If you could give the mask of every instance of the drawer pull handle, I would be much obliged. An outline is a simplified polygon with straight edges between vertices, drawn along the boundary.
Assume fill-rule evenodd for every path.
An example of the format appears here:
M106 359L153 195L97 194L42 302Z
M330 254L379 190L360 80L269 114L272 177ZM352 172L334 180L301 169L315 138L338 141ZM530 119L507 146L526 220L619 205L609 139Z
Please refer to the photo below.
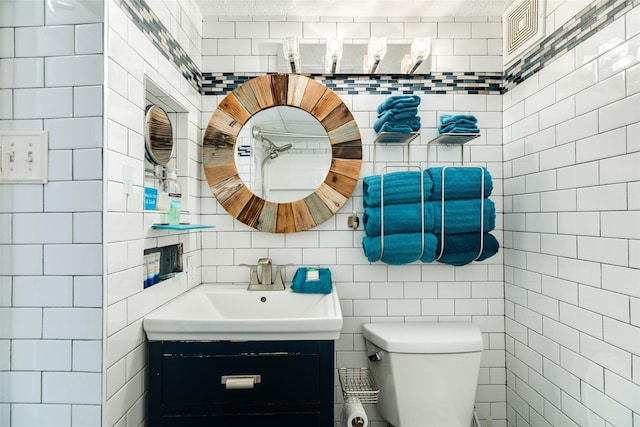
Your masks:
M221 377L221 384L225 385L226 389L253 389L255 384L261 383L261 375L225 375Z

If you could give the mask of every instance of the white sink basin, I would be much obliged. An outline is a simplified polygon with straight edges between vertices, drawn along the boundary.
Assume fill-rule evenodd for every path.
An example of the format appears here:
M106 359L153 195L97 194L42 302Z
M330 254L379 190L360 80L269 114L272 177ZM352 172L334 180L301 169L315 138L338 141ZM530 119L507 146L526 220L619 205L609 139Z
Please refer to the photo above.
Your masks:
M343 321L338 295L334 286L331 294L307 294L295 293L288 287L282 291L248 291L246 285L205 284L200 285L147 315L143 324L149 340L198 341L223 340L246 341L283 340L333 340L338 338L342 327Z

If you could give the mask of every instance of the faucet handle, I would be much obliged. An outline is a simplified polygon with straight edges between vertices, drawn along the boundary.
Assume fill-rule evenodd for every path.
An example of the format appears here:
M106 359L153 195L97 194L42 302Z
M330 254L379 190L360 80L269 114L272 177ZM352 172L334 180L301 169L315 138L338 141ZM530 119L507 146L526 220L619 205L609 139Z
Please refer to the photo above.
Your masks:
M259 284L257 268L257 265L252 265L241 263L243 264L238 264L241 266L246 267L250 269L250 286Z
M293 264L286 264L282 265L275 265L275 279L273 285L278 287L279 288L284 289L285 287L282 275L282 270L287 267L289 266L293 266Z

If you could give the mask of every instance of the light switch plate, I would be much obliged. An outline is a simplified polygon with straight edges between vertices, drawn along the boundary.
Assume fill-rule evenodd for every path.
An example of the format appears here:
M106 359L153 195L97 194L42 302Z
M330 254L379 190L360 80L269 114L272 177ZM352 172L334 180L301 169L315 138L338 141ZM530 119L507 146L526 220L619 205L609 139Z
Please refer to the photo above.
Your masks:
M21 131L0 131L0 183L48 183L48 131L35 131L31 132Z

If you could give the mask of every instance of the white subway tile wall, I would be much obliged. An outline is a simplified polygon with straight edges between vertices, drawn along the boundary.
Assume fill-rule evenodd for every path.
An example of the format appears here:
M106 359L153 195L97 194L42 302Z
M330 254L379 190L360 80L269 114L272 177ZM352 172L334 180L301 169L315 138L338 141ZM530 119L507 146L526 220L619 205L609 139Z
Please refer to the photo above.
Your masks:
M264 17L205 17L203 24L202 59L202 71L212 73L233 72L238 74L251 73L278 72L278 55L282 55L281 49L282 41L286 36L297 36L301 43L322 43L328 37L342 36L346 43L366 44L370 37L381 36L387 37L389 43L403 41L417 37L432 37L431 55L427 60L431 64L429 70L439 72L502 72L501 29L501 17L480 17L468 18L462 17L450 18L414 17L402 22L393 22L395 18L333 18L323 17L320 23L317 18L293 16L284 18L268 17L266 23Z
M74 174L90 176L100 174L105 181L106 201L103 216L105 263L104 338L106 342L106 353L102 354L103 380L106 394L102 398L102 426L140 426L146 418L145 399L146 338L142 326L142 316L189 289L185 274L143 290L142 271L144 249L180 243L184 244L184 256L193 256L196 268L196 282L200 282L200 264L201 236L210 233L157 231L151 229L151 224L161 222L161 214L143 211L144 166L144 112L148 102L145 85L147 77L182 109L180 113L171 115L175 136L178 173L184 194L182 221L200 223L201 166L200 95L137 27L118 2L109 0L106 33L109 49L105 57L108 80L105 122L106 134L104 170L83 168L85 159L99 158L101 153L90 149L74 151ZM167 30L189 54L192 60L200 64L201 18L194 2L166 0L147 3ZM133 195L123 195L123 171L126 167L132 170ZM84 100L90 101L88 93Z
M504 132L505 280L505 296L507 363L507 415L509 426L551 425L630 426L638 420L640 382L637 376L640 326L638 322L638 252L631 253L630 248L637 247L639 218L632 200L637 200L640 163L636 131L640 101L626 76L639 59L637 54L630 55L628 60L620 61L621 53L636 43L633 30L625 34L625 25L640 9L635 7L594 36L569 51L504 96ZM550 21L558 28L567 16L575 14L575 2L566 2L548 11Z
M52 2L36 0L23 2L0 2L0 56L2 100L1 129L46 130L50 132L49 185L0 185L2 224L0 315L0 384L0 424L8 426L98 426L101 422L102 348L103 344L102 317L102 157L103 25L103 2L77 0L68 6Z

